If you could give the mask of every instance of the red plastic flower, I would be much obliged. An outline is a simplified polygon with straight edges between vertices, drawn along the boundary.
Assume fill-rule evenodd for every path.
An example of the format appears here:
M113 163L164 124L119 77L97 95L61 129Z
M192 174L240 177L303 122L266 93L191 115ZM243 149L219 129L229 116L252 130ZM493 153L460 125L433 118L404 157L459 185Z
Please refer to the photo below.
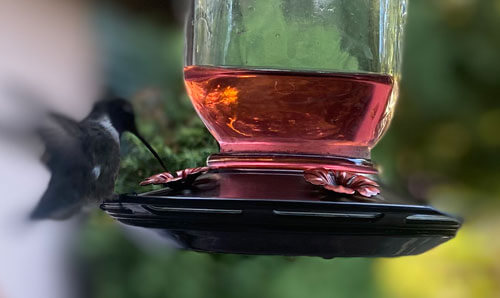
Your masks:
M168 172L159 173L143 180L140 184L142 186L153 184L157 185L158 184L167 184L171 182L180 181L185 179L192 175L204 173L210 169L207 167L198 167L196 168L189 168L181 170L175 172L175 176Z
M334 192L346 194L353 194L356 192L365 197L371 197L379 194L380 192L379 185L374 181L362 175L349 172L329 170L320 168L322 169L316 169L306 170L304 173L305 180L312 184L322 186L326 189Z

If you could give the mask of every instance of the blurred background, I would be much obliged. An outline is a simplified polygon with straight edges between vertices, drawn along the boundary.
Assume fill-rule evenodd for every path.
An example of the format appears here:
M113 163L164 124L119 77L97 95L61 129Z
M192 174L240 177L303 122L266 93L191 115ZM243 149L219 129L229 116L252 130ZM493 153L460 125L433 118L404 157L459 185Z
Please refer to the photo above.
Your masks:
M373 159L381 166L385 182L401 192L409 193L445 211L463 216L466 222L455 239L422 255L395 259L338 259L267 257L204 254L167 249L161 245L144 241L128 233L98 209L70 232L76 252L70 257L78 263L78 284L83 284L81 292L86 297L132 297L136 298L177 297L285 297L289 298L358 297L500 297L500 198L500 0L424 0L410 1L401 93L391 128L373 152ZM159 152L171 169L178 169L202 165L209 154L217 151L217 145L196 115L185 92L182 78L183 56L183 11L187 1L123 0L117 1L107 0L86 2L50 0L51 14L27 1L20 11L28 10L36 17L45 16L57 30L45 36L60 37L73 46L63 51L57 46L47 49L61 65L39 65L43 69L72 69L58 77L44 81L32 79L42 85L66 86L53 96L67 99L61 109L86 101L75 116L86 115L102 81L121 94L131 99L138 114L139 129ZM133 137L126 137L122 147L123 160L116 192L137 192L139 179L162 171L154 159ZM84 73L87 83L74 87L65 85L63 78ZM31 51L20 60L33 66L44 51ZM0 298L10 298L8 281L0 274ZM59 54L66 51L74 54L83 47L90 47L73 61ZM8 48L12 40L0 35L0 48ZM10 15L13 22L22 22L10 12L0 9L0 15ZM85 32L71 31L68 22ZM7 0L0 0L0 4L15 7ZM81 67L64 68L73 62Z

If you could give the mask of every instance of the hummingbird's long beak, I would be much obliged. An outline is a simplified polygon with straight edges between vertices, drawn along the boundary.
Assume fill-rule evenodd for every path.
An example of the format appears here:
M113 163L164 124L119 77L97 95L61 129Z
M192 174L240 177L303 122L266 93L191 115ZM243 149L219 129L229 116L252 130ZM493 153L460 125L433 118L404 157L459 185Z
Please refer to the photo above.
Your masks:
M136 129L133 131L130 132L133 133L148 149L158 161L162 167L166 172L168 171L167 168L156 151L154 149L138 132Z

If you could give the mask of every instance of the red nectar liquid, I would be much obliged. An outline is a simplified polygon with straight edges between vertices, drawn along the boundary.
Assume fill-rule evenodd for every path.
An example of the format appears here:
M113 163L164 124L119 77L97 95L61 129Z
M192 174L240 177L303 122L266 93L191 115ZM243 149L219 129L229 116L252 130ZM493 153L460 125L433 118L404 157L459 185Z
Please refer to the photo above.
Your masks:
M196 110L207 127L219 143L222 153L237 153L250 152L328 155L361 158L368 158L370 148L374 146L384 131L391 117L392 111L390 100L393 87L393 78L387 75L310 72L296 72L272 70L244 69L189 66L184 69L185 82L189 95Z

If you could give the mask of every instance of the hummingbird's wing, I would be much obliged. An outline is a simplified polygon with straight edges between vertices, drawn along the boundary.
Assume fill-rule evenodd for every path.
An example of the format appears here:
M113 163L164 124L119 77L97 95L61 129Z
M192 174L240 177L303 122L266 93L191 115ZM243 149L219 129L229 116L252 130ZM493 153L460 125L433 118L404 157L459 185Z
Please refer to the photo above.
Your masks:
M92 162L86 153L83 149L82 142L83 131L77 122L60 115L51 115L49 123L39 130L39 134L46 147L43 159L51 173L51 178L48 187L37 205L30 215L30 219L64 219L69 217L80 210L85 201L90 186L92 166Z

